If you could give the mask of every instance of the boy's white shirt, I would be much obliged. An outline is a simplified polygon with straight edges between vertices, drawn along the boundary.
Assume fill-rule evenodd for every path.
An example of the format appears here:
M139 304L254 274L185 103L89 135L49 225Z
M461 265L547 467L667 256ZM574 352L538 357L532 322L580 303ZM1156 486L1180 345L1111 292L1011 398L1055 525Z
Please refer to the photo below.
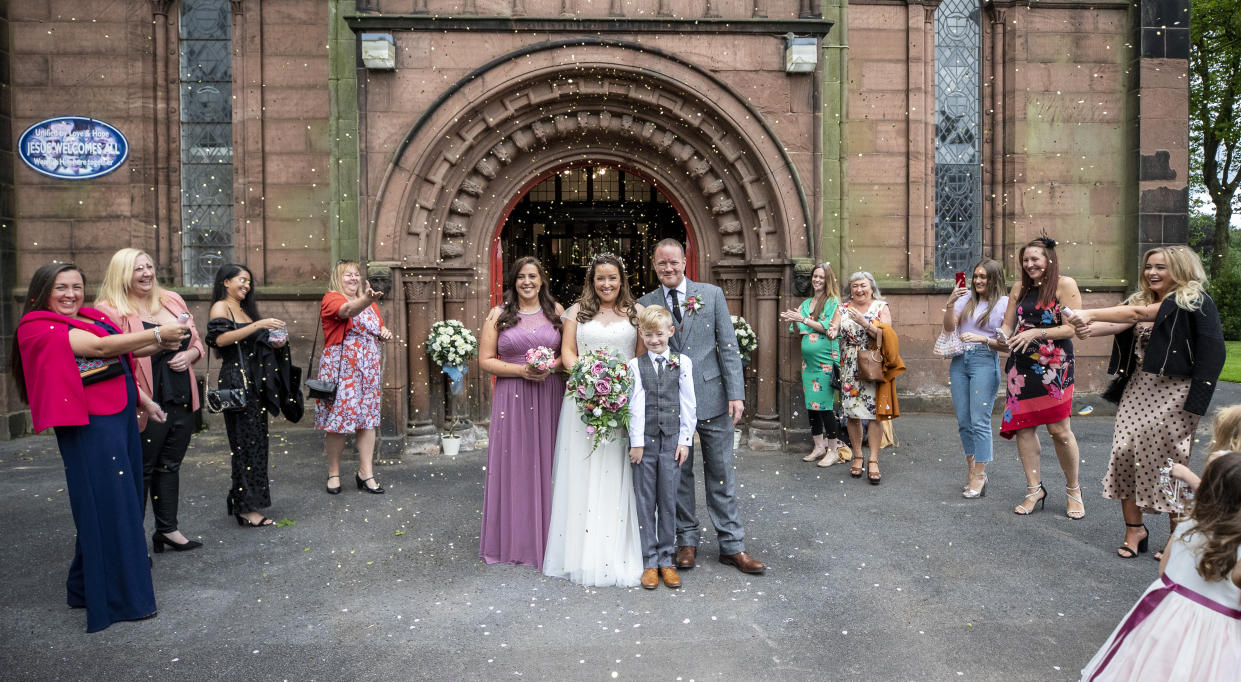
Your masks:
M679 392L680 413L679 418L678 445L692 446L694 431L697 425L695 396L690 358L682 354L677 354L678 369L680 373ZM627 363L634 379L629 401L630 411L629 434L631 447L645 447L645 392L638 367L640 356L632 359ZM671 353L670 349L661 354L649 350L648 354L657 373L660 367L656 357L663 357L666 363Z

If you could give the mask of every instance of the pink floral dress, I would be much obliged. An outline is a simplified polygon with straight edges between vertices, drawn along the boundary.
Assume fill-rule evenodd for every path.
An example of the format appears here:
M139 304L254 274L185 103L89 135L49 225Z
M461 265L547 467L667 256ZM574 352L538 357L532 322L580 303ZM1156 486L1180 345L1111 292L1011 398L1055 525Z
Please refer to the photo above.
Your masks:
M1001 428L1001 436L1011 439L1019 430L1060 421L1069 417L1073 396L1074 376L1073 347L1071 339L1048 340L1029 345L1024 353L1012 353L1006 363L1006 399ZM1052 328L1062 325L1061 305L1054 299L1048 307L1038 306L1039 288L1033 288L1023 294L1017 309L1017 326L1013 335L1029 329Z
M336 399L332 402L316 400L315 428L334 433L352 433L357 430L377 428L380 422L380 393L381 359L379 335L381 329L380 320L372 308L368 307L352 320L342 344L334 345L323 349L317 374L320 380L337 382Z

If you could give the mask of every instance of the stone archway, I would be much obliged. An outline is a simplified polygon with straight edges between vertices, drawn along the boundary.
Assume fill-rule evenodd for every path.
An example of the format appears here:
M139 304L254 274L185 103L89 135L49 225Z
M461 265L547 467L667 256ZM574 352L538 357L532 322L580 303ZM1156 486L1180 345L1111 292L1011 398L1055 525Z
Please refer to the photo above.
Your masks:
M637 168L655 180L680 208L698 243L698 270L724 287L734 313L750 315L760 336L759 369L775 377L777 364L775 316L781 282L793 257L809 255L809 211L792 163L759 115L717 79L685 63L638 46L608 41L576 41L535 47L484 66L452 89L415 125L391 163L377 193L369 222L371 260L396 269L410 343L404 366L392 368L396 385L410 385L409 425L424 432L437 418L437 377L423 374L428 364L419 344L433 320L451 317L477 323L486 312L490 245L508 210L531 180L568 163L597 162ZM775 381L758 386L757 417L775 422L776 413ZM475 371L475 394L484 387Z

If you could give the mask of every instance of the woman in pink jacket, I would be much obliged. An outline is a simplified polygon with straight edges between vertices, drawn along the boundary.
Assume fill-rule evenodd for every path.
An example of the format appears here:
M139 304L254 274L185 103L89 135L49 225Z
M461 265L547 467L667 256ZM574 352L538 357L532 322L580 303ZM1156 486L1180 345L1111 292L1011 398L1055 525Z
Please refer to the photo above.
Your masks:
M138 420L142 438L144 499L150 498L155 522L155 532L151 538L154 551L159 554L167 546L179 552L201 547L201 542L189 539L180 531L177 517L179 490L179 468L185 456L194 428L194 412L199 409L199 394L192 367L206 352L184 301L178 294L161 288L156 278L153 260L145 251L126 247L112 256L94 306L109 316L122 333L144 331L161 325L181 322L189 326L190 334L178 348L135 359L134 376L141 395Z
M152 617L156 609L143 529L140 440L135 413L139 395L132 380L132 357L178 347L190 332L183 324L164 324L147 331L121 334L103 312L83 306L85 283L81 272L73 263L43 265L33 275L9 364L20 399L28 404L36 432L53 427L63 461L68 493L77 533L74 556L66 582L68 606L86 609L87 632L102 630L114 622Z

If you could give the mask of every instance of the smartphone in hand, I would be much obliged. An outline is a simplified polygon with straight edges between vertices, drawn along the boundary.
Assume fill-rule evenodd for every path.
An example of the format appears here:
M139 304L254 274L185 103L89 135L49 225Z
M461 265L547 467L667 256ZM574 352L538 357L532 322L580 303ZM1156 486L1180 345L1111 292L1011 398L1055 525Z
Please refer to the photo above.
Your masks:
M1001 329L996 329L996 338L1003 344L1007 345L1008 341L1008 337L1006 333Z
M964 272L956 272L955 275L955 283L957 288L965 288L967 284L966 276Z

